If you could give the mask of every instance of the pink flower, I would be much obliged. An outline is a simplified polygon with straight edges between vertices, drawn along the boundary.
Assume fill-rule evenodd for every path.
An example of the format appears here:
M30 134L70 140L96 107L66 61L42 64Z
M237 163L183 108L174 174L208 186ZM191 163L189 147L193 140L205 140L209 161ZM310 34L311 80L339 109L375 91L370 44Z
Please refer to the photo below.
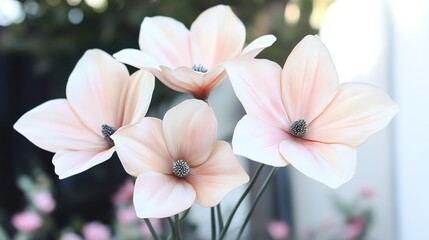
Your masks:
M116 216L119 222L124 225L129 225L135 223L138 218L137 219L136 213L133 207L131 206L129 207L124 207L117 210Z
M335 67L327 49L317 36L306 36L294 49L287 59L283 69L275 63L267 60L240 60L227 64L227 70L236 93L247 113L238 123L234 133L232 144L235 153L246 157L255 161L278 167L285 166L289 163L306 175L327 185L332 188L336 188L351 178L354 174L356 161L356 147L366 141L370 135L384 128L398 111L397 105L381 90L366 84L358 83L348 83L338 84L338 79Z
M14 128L37 146L48 151L55 152L53 159L55 171L61 179L68 177L86 170L109 159L115 150L114 143L110 137L118 128L141 121L147 112L154 86L154 76L144 71L138 71L130 77L125 66L114 60L111 56L100 50L88 50L79 61L70 76L66 89L67 99L55 99L42 104L26 113L15 123Z
M139 39L140 50L134 49L125 49L113 55L120 61L138 68L145 68L152 72L157 78L170 88L180 92L191 93L196 98L203 100L207 98L211 90L215 87L225 78L226 74L223 62L239 58L253 58L265 48L271 46L276 39L273 35L265 35L255 40L242 51L245 40L246 32L243 24L232 11L229 6L219 5L205 11L194 21L189 30L180 22L169 17L157 16L144 18L141 27Z
M166 112L163 121L153 118L145 118L141 123L119 129L113 137L116 144L118 154L126 171L131 175L137 176L134 191L134 205L139 218L161 218L171 216L187 209L195 202L204 207L211 207L219 203L224 196L233 189L247 182L249 178L236 159L228 143L216 140L217 124L213 111L205 102L198 100L187 100Z
M119 205L123 204L121 205L128 204L131 200L133 195L134 185L133 181L129 178L118 190L114 195L112 200L114 204Z
M289 237L290 233L289 225L285 222L281 221L273 221L268 224L268 232L272 239L277 240L285 240Z
M363 198L364 198L368 199L373 197L374 196L374 192L373 188L372 188L368 186L361 186L361 188L359 190L359 195Z
M55 201L52 196L50 192L46 190L44 190L37 192L32 199L33 203L37 209L44 213L49 213L53 211L56 205Z
M12 218L12 223L13 225L18 231L26 233L30 233L38 229L42 226L43 222L41 218L36 212L30 211L23 211L25 212L16 213Z
M82 229L82 234L85 240L109 240L111 236L111 232L109 228L105 225L99 222L95 221L94 221L84 225Z
M358 238L362 233L365 227L365 222L363 219L359 218L353 218L350 223L346 225L344 233L344 238L347 240L353 240L358 239Z

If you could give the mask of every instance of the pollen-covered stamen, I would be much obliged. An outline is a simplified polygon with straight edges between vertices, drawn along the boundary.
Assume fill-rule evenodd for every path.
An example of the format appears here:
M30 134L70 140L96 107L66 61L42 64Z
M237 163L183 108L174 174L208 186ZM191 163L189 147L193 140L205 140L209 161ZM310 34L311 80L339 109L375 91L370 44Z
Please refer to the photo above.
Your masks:
M104 124L101 126L101 130L103 137L104 135L104 139L112 145L114 145L114 143L112 139L109 137L113 134L114 134L117 129L114 128L106 124Z
M302 119L296 121L291 125L289 130L290 134L296 137L302 137L306 134L307 130L307 124L304 119L303 121Z
M197 64L199 65L194 64L192 67L192 70L195 71L203 73L207 73L205 72L209 71L205 68L204 67L202 64Z
M178 177L185 177L189 174L190 170L190 169L187 163L183 160L177 160L179 161L175 161L173 164L172 170L175 176L176 175Z

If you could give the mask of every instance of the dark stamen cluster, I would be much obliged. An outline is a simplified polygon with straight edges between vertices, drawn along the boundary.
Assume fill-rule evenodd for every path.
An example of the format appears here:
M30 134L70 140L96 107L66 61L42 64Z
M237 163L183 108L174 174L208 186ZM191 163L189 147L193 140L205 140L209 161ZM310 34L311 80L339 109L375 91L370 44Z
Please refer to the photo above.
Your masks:
M185 161L181 160L177 160L179 161L175 161L173 164L172 170L175 176L176 175L178 177L184 177L188 175L190 171L190 169L188 165Z
M291 125L289 130L291 135L295 136L296 137L302 137L306 134L307 130L307 124L304 119L303 121L302 119L297 121L296 121Z
M201 64L195 65L195 63L192 67L192 70L195 71L203 73L206 73L208 70Z
M103 137L104 135L104 139L112 145L114 145L114 143L112 139L111 140L110 136L115 133L116 129L106 124L104 124L101 126L101 130Z

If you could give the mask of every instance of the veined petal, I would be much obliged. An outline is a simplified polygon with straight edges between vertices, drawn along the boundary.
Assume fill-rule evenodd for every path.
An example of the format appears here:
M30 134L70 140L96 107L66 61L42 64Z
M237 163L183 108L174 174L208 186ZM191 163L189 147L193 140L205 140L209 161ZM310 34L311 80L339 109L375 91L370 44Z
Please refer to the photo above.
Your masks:
M140 218L162 218L172 216L181 212L191 207L195 200L196 194L194 189L189 183L182 179L180 179L173 175L166 175L154 172L146 172L139 175L136 180L135 184L133 200L137 215Z
M161 120L148 117L143 119L140 124L130 125L119 129L110 137L114 140L118 156L123 166L127 173L135 177L145 171L153 171L171 175L173 161L170 156L166 147L163 134L162 124Z
M204 207L211 207L217 205L222 200L225 195L235 188L249 181L249 177L236 159L229 144L219 140L208 161L195 168L191 169L190 173L185 179L192 185L196 192L196 203Z
M154 58L161 64L173 68L183 66L192 67L190 47L189 44L189 30L180 22L169 17L157 16L155 17L145 17L141 25L139 40L140 49Z
M373 134L384 128L398 111L398 107L390 98L386 93L381 90L366 84L360 83L343 83L335 97L322 114L311 123L308 127L308 131L304 138L326 143L340 143L349 145L355 147L363 143Z
M140 51L142 50L132 49L123 49L113 55L114 58L121 62L132 66L140 69L145 68L154 69L158 69L159 71L159 67L160 63L147 53Z
M209 69L214 66L225 61L233 58L239 55L243 47L245 39L245 28L243 24L233 12L229 6L219 5L203 11L190 27L190 37L193 64L202 64L205 68Z
M259 59L244 59L226 63L226 69L235 93L245 109L248 115L257 117L273 125L286 129L288 129L290 122L285 111L281 95L281 68L275 63L267 60Z
M356 149L343 144L328 144L303 140L298 138L290 137L291 138L280 143L280 152L287 160L292 165L298 170L307 176L324 184L332 188L337 188L352 178L354 174L356 166L356 160L357 156Z
M243 58L252 59L257 56L260 52L266 48L271 46L277 39L275 36L270 34L271 35L265 35L258 38L253 41L248 45L244 48L240 55L240 58Z
M124 114L123 119L122 126L138 123L142 121L146 114L150 104L155 84L155 79L153 75L149 72L144 70L140 70L132 74L123 90L122 95L122 106L124 106Z
M297 44L287 59L282 72L282 96L283 102L290 120L292 122L302 119L309 123L320 114L333 98L338 88L338 76L333 62L326 47L321 41L318 36L307 36Z
M71 74L66 88L66 92L68 100L72 108L83 123L96 133L102 136L101 129L101 124L106 124L117 129L121 126L123 113L123 106L120 106L121 93L129 78L128 72L125 66L106 53L100 50L95 49L86 51L82 58L78 62Z
M195 98L203 100L207 98L212 89L218 85L226 77L226 73L222 64L213 68L206 73L201 73L194 71L189 68L185 67L181 67L174 69L170 69L167 67L161 66L163 78L160 78L160 81L170 88L180 92L191 93Z
M55 100L51 100L40 105L23 115L14 125L14 129L23 135L35 145L47 151L56 152L62 149L89 150L93 150L103 148L107 146L107 142L103 138L89 130L86 126L84 126L73 111L68 103L66 99L57 99Z
M279 144L286 139L290 138L289 134L277 127L271 125L262 120L252 116L245 115L238 123L235 129L232 141L232 144L234 153L258 162L277 167L287 166L288 162L282 156L279 151Z
M206 161L216 144L217 124L213 110L203 101L191 99L193 100L187 100L169 110L164 116L163 127L166 144L168 150L173 160L184 160L191 168L200 165Z
M55 154L53 158L53 163L55 167L55 173L62 179L69 177L82 172L109 159L115 151L115 147L108 149L101 149L97 151L88 151L70 150L66 150L60 151Z
M161 67L163 78L164 79L160 79L166 86L172 89L180 92L191 93L198 92L199 90L204 88L204 78L205 74L203 73L196 72L187 67L180 67L175 69L171 69L162 65Z

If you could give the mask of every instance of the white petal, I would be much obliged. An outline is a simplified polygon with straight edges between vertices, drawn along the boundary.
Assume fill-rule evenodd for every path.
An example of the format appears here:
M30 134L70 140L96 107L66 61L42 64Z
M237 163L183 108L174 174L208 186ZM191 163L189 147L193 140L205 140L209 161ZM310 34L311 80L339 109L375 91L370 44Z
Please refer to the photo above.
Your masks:
M279 151L279 144L286 139L290 138L288 133L277 127L275 127L255 117L245 115L238 123L235 129L232 142L234 153L264 164L279 167L286 166L288 163L281 155Z
M290 136L290 139L283 141L280 145L280 152L287 160L292 165L298 170L307 176L315 180L319 181L332 188L336 188L340 186L351 179L355 172L357 155L355 149L346 145L338 144L330 144L308 141Z
M384 128L398 111L398 107L390 98L386 93L381 90L366 84L358 83L343 83L337 94L333 100L321 115L312 122L308 127L308 131L304 138L327 143L340 143L347 144L351 146L357 146L363 143L373 134Z

